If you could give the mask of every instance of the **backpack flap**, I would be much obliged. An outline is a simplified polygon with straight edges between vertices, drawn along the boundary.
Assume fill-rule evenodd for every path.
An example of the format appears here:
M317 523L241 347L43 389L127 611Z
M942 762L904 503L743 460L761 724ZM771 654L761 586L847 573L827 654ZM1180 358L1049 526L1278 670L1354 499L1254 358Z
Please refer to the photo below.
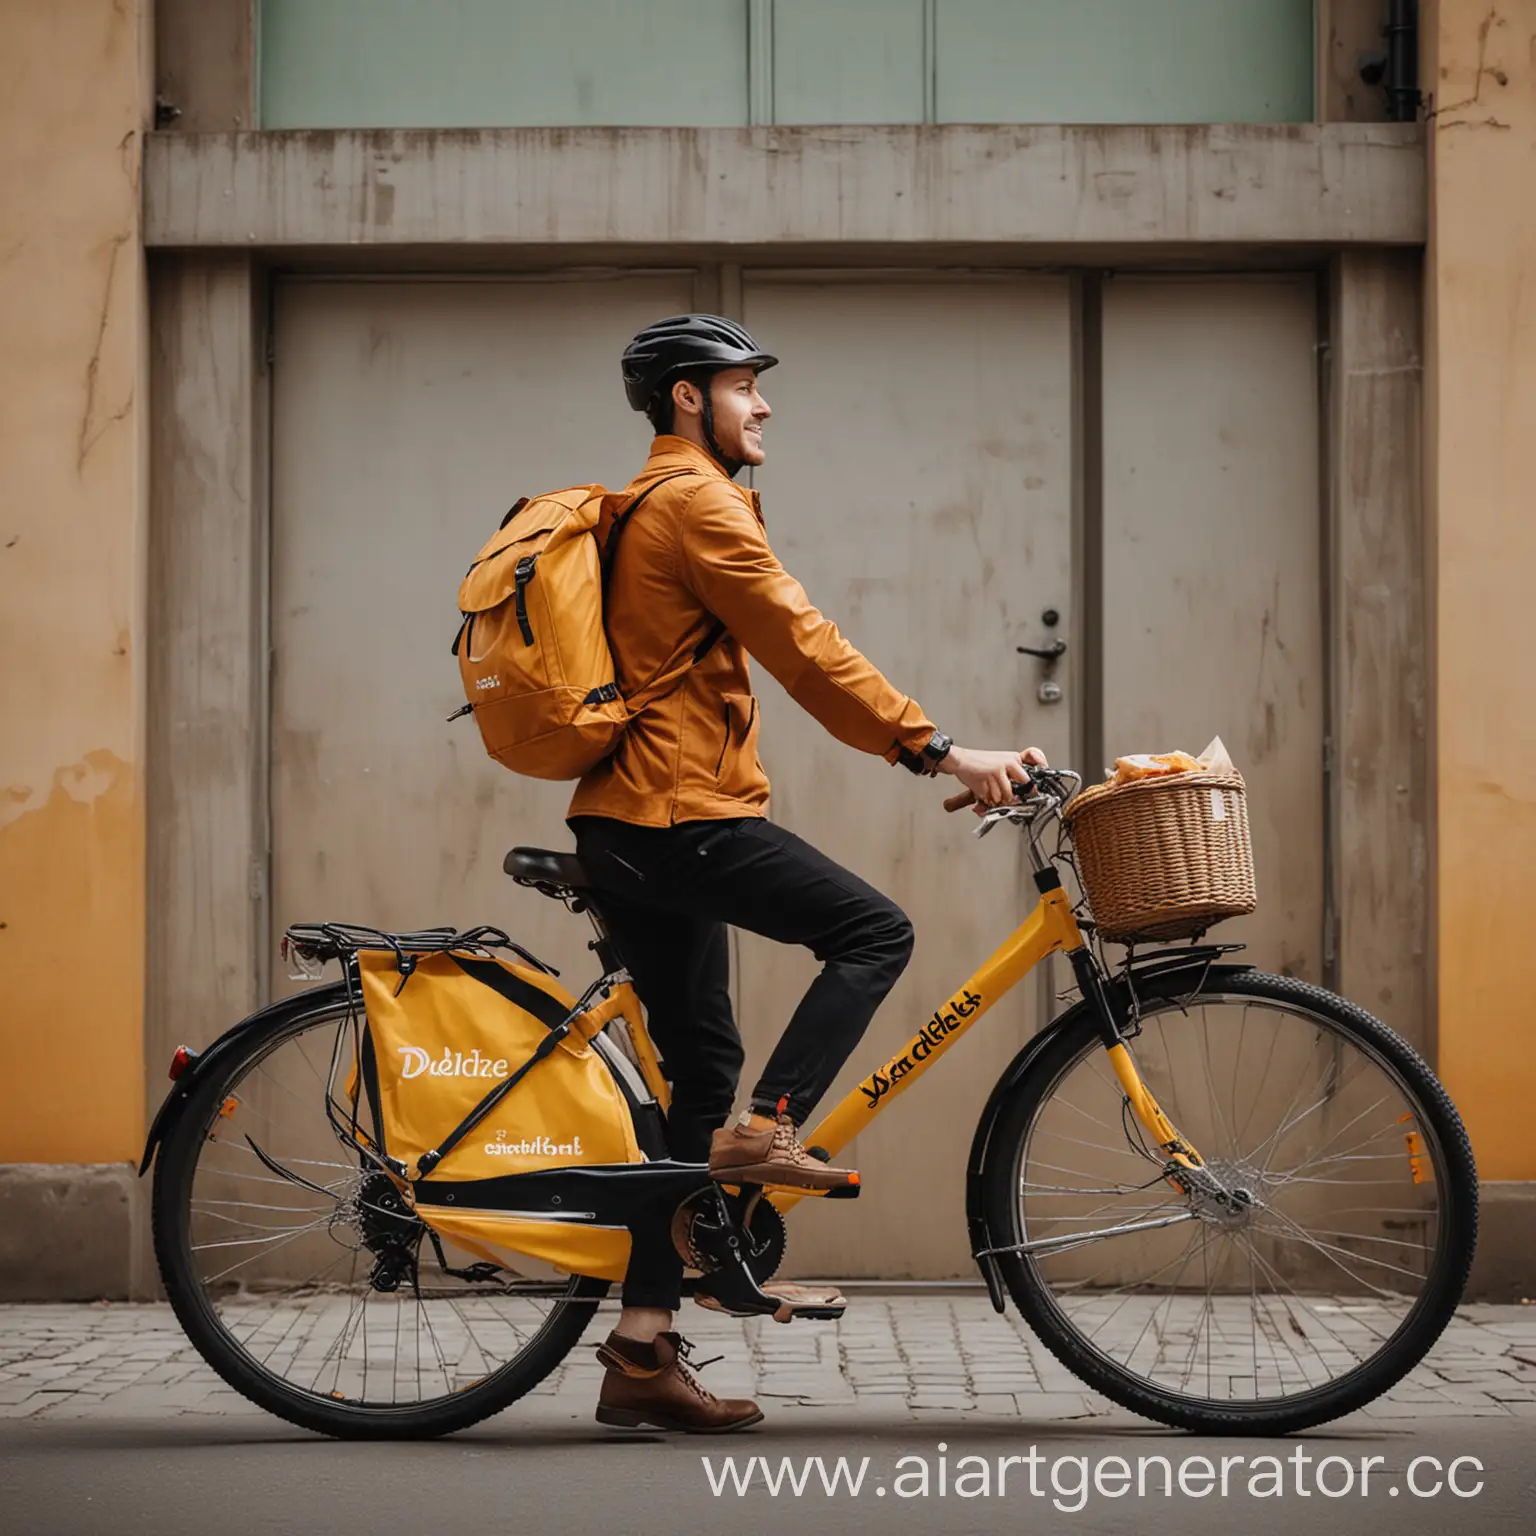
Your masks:
M459 588L458 607L465 616L492 610L514 596L518 583L517 566L531 558L536 562L551 544L595 531L606 492L597 484L569 488L521 502L477 554Z

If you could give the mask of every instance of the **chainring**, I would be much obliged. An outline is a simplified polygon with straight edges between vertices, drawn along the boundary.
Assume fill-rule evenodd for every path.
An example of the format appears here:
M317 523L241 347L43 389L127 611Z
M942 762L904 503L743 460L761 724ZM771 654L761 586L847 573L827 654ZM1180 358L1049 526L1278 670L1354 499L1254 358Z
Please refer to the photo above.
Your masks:
M787 1232L782 1214L766 1198L758 1197L745 1228L749 1243L747 1267L759 1287L771 1279L782 1263L787 1243ZM695 1225L705 1213L713 1207L714 1199L712 1192L703 1191L680 1204L672 1218L671 1231L674 1247L687 1265L706 1274L718 1267L717 1263L701 1249L695 1238Z

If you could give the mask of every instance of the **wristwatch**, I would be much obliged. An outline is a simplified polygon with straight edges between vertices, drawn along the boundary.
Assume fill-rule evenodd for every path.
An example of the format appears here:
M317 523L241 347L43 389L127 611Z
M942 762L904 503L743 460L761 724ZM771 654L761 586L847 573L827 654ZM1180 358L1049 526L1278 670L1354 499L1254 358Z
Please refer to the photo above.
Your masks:
M953 745L952 738L936 728L925 746L917 754L903 747L898 747L898 761L911 772L924 776L936 776L939 770L939 766L948 755Z

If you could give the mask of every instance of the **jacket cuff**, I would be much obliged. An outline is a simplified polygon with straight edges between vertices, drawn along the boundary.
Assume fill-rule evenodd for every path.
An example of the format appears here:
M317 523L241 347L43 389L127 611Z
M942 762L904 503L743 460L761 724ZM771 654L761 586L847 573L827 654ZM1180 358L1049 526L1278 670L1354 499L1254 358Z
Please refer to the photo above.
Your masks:
M947 751L950 739L926 721L922 725L904 733L904 738L894 741L885 755L887 762L905 767L912 773L929 777L937 772L937 763ZM926 756L924 750L931 743L942 743L945 749L936 759Z

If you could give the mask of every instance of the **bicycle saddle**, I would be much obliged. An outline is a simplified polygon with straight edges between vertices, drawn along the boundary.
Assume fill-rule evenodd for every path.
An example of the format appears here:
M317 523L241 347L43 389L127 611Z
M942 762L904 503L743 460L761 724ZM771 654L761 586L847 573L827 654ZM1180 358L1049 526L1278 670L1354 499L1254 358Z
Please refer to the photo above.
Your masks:
M589 889L590 882L579 860L574 854L527 847L515 847L504 858L504 871L516 881L540 887L559 887L574 891Z

